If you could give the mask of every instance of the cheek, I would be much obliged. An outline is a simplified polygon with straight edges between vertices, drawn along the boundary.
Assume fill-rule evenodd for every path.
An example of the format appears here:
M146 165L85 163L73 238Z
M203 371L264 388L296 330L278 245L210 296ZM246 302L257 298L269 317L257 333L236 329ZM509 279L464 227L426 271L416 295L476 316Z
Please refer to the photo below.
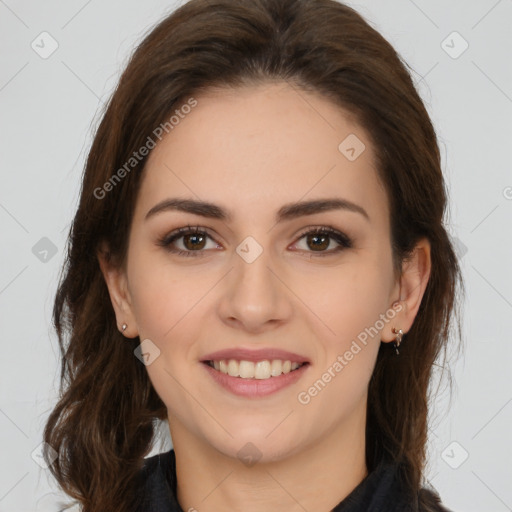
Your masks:
M322 396L316 403L316 407L327 408L334 403L338 403L342 410L349 410L355 406L365 392L374 367L381 341L380 334L384 326L382 318L391 321L386 315L387 299L389 291L384 270L378 266L356 265L340 269L337 278L333 275L321 282L322 287L307 286L311 290L315 290L311 298L315 315L321 319L326 328L322 329L323 335L317 340L322 342L324 354L321 361L310 380L312 384L317 382ZM317 391L312 389L313 394Z
M294 292L302 299L305 306L307 315L318 327L317 334L330 344L334 344L337 350L341 350L362 332L370 331L368 338L380 338L371 327L375 325L381 314L385 312L388 305L389 286L385 269L376 265L368 265L368 261L356 261L355 257L353 262L335 268L325 269L309 274L297 275L294 281ZM383 327L379 324L376 330L381 331Z
M380 317L386 310L386 288L379 280L379 272L369 272L359 275L345 276L335 283L331 281L328 299L315 303L319 306L314 312L325 321L329 328L324 330L327 334L318 338L317 343L322 346L319 363L301 390L301 395L297 397L299 404L304 407L303 413L311 417L323 417L326 425L333 425L342 417L346 417L358 407L362 407L381 343L380 333L383 327Z
M186 320L188 315L193 314L194 305L207 290L207 284L202 283L189 272L183 271L169 263L161 249L149 251L138 250L134 246L128 268L128 276L133 309L136 319L141 339L146 338L154 339L158 343L164 343L169 339L173 337L182 319Z
M188 269L180 270L176 265L172 265L159 253L147 251L133 251L128 270L132 303L141 342L148 339L156 346L155 351L159 356L147 367L148 373L157 391L161 397L176 395L179 390L179 385L170 375L176 375L180 381L187 378L190 364L194 359L197 339L201 339L201 327L204 323L197 320L207 314L208 302L205 297L214 284L215 276L203 276L196 274Z
M199 396L192 382L195 377L194 369L191 363L197 340L201 338L200 327L203 323L197 321L197 316L204 314L200 300L204 293L205 285L197 282L195 287L189 279L178 281L166 276L154 266L155 272L148 270L137 276L138 285L134 292L133 304L141 341L148 338L154 345L157 356L152 363L145 367L155 391L176 419L184 423L190 422L190 417L198 406L192 397Z

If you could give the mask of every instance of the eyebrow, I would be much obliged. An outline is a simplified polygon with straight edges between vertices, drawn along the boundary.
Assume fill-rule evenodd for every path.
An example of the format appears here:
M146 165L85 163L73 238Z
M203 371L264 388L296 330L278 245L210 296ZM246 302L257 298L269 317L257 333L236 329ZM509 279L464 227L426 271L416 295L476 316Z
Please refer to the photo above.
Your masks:
M337 210L344 210L361 214L368 221L370 221L369 215L364 208L350 201L340 198L327 198L301 202L288 203L282 206L278 211L275 218L276 223L287 221L303 216L312 215L326 211ZM208 202L189 199L169 198L160 202L151 208L145 216L145 220L159 213L169 211L180 211L208 218L218 219L227 222L231 222L233 218L229 211L215 204Z

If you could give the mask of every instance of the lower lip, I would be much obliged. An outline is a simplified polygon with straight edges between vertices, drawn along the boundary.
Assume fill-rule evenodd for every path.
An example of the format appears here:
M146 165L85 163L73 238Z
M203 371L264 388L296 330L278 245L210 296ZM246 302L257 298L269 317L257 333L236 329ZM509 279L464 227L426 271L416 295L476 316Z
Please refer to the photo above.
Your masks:
M249 379L238 377L234 377L216 370L205 363L201 363L206 369L213 379L221 386L236 395L251 398L256 398L270 395L277 392L282 389L295 383L304 373L310 365L306 363L297 369L286 374L282 374L277 377L271 377L267 379Z

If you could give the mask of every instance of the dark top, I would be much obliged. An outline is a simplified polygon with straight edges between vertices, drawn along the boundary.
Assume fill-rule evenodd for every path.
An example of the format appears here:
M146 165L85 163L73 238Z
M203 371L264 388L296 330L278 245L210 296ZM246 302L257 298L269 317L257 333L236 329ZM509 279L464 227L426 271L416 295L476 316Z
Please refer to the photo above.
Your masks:
M397 465L391 463L381 462L345 499L334 508L332 512L452 512L441 505L439 497L434 489L423 488L420 492L422 504L420 506L418 497L414 497L402 487L397 474ZM184 512L176 500L176 471L174 450L169 451L147 458L141 475L143 484L143 502L137 512Z

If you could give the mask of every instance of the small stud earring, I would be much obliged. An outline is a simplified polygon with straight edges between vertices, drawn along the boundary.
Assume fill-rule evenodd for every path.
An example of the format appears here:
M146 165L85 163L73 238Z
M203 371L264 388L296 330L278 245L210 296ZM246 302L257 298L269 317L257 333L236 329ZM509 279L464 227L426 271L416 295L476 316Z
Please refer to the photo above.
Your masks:
M125 323L123 323L122 327L122 331L124 334L124 332L127 328L127 324Z
M392 330L396 335L394 344L397 356L398 354L399 356L399 352L398 348L402 340L404 334L402 330L393 328Z

